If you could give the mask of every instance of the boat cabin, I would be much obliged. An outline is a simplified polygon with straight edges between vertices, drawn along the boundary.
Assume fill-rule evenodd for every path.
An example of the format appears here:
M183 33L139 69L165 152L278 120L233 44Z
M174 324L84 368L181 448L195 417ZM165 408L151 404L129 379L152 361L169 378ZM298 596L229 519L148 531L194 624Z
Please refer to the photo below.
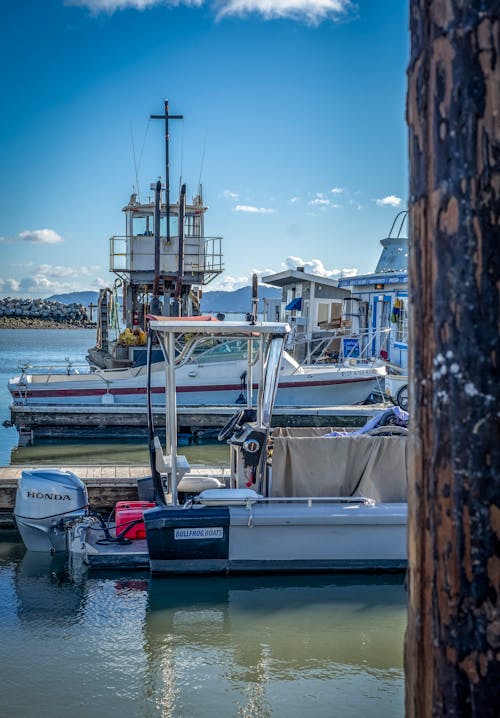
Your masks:
M407 212L403 211L396 216L388 236L380 241L383 249L374 272L368 274L339 278L339 286L350 291L352 298L352 314L358 316L361 327L366 330L366 342L370 354L381 358L406 372L408 365L408 239L405 233Z

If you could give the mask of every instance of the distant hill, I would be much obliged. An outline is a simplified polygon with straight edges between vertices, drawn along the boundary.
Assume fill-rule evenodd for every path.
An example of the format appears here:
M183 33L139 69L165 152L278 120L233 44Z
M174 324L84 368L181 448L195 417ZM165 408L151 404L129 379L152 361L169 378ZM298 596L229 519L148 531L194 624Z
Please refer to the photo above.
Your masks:
M55 301L67 305L74 303L82 304L89 307L90 303L96 304L98 299L99 293L94 291L83 291L81 292L74 292L63 294L58 294L47 297L47 301Z
M203 312L233 312L242 313L251 311L251 287L247 286L234 291L208 291L204 292L202 297L201 308ZM66 305L73 303L78 303L88 307L90 303L96 304L98 299L98 292L92 291L83 291L53 295L47 298L48 301L56 301ZM266 298L279 298L281 295L281 290L277 288L265 286L259 286L259 299ZM259 304L259 310L262 311L262 301Z
M251 311L251 287L248 286L232 291L207 291L203 293L201 303L202 312L236 312L241 313ZM275 287L259 286L258 292L259 299L268 298L279 298L281 295L281 290ZM259 302L259 310L262 310L262 302Z

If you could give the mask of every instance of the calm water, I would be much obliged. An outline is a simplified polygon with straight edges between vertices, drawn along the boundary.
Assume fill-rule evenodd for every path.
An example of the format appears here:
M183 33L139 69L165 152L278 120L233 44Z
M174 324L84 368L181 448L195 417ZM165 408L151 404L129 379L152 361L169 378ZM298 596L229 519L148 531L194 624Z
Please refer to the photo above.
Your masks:
M345 718L398 718L403 715L402 641L406 615L406 597L401 578L325 577L151 579L147 574L98 574L71 580L63 563L46 555L26 554L20 543L0 542L0 621L2 626L1 695L0 716L57 717L86 718L90 716L198 718L221 717L263 718L267 716Z
M13 534L0 533L0 619L2 633L0 718L115 716L121 718L275 717L346 718L398 718L404 714L403 637L406 620L406 597L401 577L323 577L151 579L148 574L103 574L72 578L61 560L26 553ZM8 417L7 377L18 373L18 360L48 364L65 361L84 362L86 351L94 342L94 330L0 330L0 422ZM17 431L0 427L0 464L148 463L143 443L48 443L30 447L17 447ZM226 463L227 447L217 445L181 447L192 463Z

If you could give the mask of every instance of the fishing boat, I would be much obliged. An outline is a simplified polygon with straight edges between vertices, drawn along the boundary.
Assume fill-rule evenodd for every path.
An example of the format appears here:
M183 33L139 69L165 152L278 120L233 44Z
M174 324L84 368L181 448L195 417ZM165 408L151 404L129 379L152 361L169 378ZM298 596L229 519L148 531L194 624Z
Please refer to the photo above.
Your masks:
M169 102L165 99L163 115L151 115L150 119L164 121L165 151L164 179L151 184L148 192L139 192L139 178L128 202L122 209L124 217L124 233L109 238L109 271L116 276L113 287L100 290L97 308L97 329L95 346L88 350L88 360L91 366L103 369L117 369L144 365L146 361L145 334L148 313L172 317L200 315L200 302L203 288L223 272L222 238L218 236L207 236L205 232L205 216L207 208L204 202L201 182L195 195L189 203L186 184L179 182L180 192L176 201L171 201L169 156L170 152L170 125L172 120L183 120L182 115L172 115L169 110ZM161 359L161 352L156 352L157 359Z
M284 342L290 327L282 323L187 321L152 317L148 329L147 399L151 477L138 482L138 503L117 504L114 526L89 511L85 486L73 473L49 470L24 470L18 486L15 510L16 521L27 549L38 551L68 551L71 561L95 568L126 566L148 566L152 572L168 574L253 572L403 570L406 565L406 437L386 429L384 435L324 436L324 429L311 436L291 433L272 437L271 420L279 381ZM176 340L188 332L192 343L202 338L246 342L248 382L258 384L256 403L248 391L246 405L240 407L219 433L219 439L230 444L230 477L226 483L210 475L192 475L186 458L177 454ZM163 448L155 430L153 417L152 348L157 341L165 360L166 442ZM252 358L255 350L258 356L255 373Z

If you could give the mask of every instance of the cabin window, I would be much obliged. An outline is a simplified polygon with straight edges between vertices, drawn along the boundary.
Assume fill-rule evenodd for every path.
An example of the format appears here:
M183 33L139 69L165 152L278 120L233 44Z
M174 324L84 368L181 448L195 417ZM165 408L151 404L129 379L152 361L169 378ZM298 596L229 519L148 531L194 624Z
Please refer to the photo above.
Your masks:
M327 328L329 329L341 327L342 303L333 301L335 302L318 302L317 323L321 328Z
M209 349L193 357L197 363L201 364L247 359L248 355L247 348L247 340L234 340L232 341L222 341ZM257 342L252 342L252 361L255 360L258 350Z
M397 301L399 305L397 314L396 315L397 322L396 323L396 341L402 343L408 343L408 310L406 302L401 299Z
M320 303L318 304L318 308L317 323L319 324L323 323L328 322L329 318L329 314L328 309L329 309L329 305L325 303Z

